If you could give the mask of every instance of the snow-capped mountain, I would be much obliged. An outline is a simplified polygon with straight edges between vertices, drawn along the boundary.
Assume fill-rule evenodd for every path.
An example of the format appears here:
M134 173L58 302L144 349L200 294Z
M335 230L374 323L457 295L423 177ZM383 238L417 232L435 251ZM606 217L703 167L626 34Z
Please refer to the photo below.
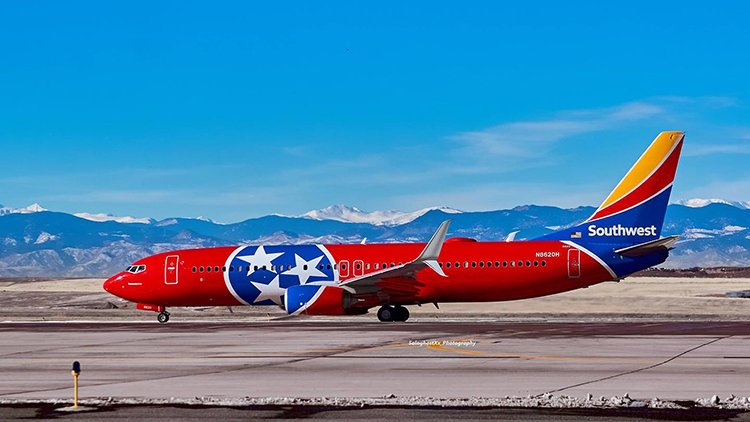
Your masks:
M519 231L516 240L532 239L585 220L595 211L593 207L562 208L530 205L495 211L465 212L442 208L421 210L410 213L396 211L364 212L352 207L336 206L294 217L271 215L223 225L204 218L170 218L159 221L91 214L87 218L59 212L38 212L44 208L36 205L0 215L0 276L34 276L103 277L113 274L142 257L156 253L189 248L256 244L356 243L367 237L369 243L412 242L425 242L443 220L453 218L448 236L470 237L482 241L500 241L510 232ZM722 201L699 206L671 204L668 208L662 235L683 235L664 266L674 268L702 266L750 266L750 210Z
M109 221L114 221L120 223L133 224L131 223L148 224L152 224L156 222L156 220L149 218L137 218L128 216L120 217L107 213L99 213L95 214L84 212L79 213L74 213L75 216L81 218L92 221L102 222Z
M354 207L343 205L334 205L322 209L310 211L298 217L316 220L329 220L352 223L365 223L380 226L393 226L405 224L410 222L430 211L437 210L451 214L461 213L462 211L446 207L439 207L427 208L412 212L392 211L380 211L366 212Z
M10 214L26 214L38 212L49 211L42 207L37 203L33 204L28 206L24 208L14 209L16 208L5 207L0 204L0 216Z
M750 201L733 201L722 199L712 199L692 198L694 199L689 199L681 200L674 203L693 208L699 208L704 207L711 204L723 204L728 205L742 209L750 209Z

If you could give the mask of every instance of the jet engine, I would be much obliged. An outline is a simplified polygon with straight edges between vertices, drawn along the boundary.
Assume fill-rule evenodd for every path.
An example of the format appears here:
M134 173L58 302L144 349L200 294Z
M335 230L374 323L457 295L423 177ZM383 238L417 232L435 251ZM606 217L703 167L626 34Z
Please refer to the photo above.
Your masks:
M297 315L301 314L310 315L340 315L352 313L350 310L356 301L348 291L342 288L335 286L328 286L307 284L309 285L298 285L287 288L284 298L284 307L287 312L292 315Z

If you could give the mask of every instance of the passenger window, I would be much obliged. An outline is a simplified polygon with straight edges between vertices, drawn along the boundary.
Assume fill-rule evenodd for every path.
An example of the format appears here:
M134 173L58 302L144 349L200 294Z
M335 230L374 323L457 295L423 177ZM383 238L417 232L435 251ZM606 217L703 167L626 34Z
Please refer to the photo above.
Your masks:
M370 269L370 264L368 263L366 264L365 265L365 269L368 270Z
M511 267L515 267L515 261L510 261L510 265Z
M441 267L443 267L443 263L442 262L438 262L439 267L443 268Z
M215 266L214 269L215 272L219 272L219 267L217 266Z
M518 267L522 267L523 265L523 261L520 261L519 259L518 263Z
M507 267L508 264L507 261L503 261L502 265L503 267Z
M270 266L272 272L275 271L275 265L273 264L272 263L271 268Z
M327 264L326 268L329 270L331 269L331 264ZM287 269L291 269L291 266L287 266L290 267Z
M491 261L487 261L487 267L491 267L492 266L492 262Z
M341 266L341 270L344 271L346 270L347 266L346 264L342 263Z
M531 265L531 262L530 261L526 261L525 265L528 267L532 266Z
M258 271L259 267L258 266L254 266L254 271Z
M264 270L267 270L267 266L262 266L263 271Z
M395 267L395 263L392 262L390 265L390 267Z
M230 266L229 269L230 272L233 272L234 271L234 267L232 266Z
M238 266L237 269L238 272L241 272L243 267L242 266Z
M454 268L460 268L460 263L457 261L454 266L456 267Z
M377 270L379 269L379 263L375 263L374 265L374 269Z
M361 269L361 265L360 263L356 263L356 265L355 265L357 270L360 270Z
M399 267L400 266L404 264L401 262L398 263Z
M207 272L211 272L212 270L212 266L211 268L210 266L206 268Z
M469 264L466 260L464 263L464 268L468 268L469 266Z
M482 261L479 262L479 267L482 268L484 267L484 262Z
M192 267L192 272L195 273L197 272L197 267Z
M203 273L204 271L204 267L201 266L199 269L199 272Z
M539 262L535 260L534 263L534 267L538 267Z
M499 261L495 261L495 267L500 267L500 263Z
M541 261L541 266L544 267L546 266L546 261L542 260L544 261Z
M222 272L226 272L227 270L227 269L224 265L222 268Z
M446 262L446 268L450 268L451 266L451 262Z

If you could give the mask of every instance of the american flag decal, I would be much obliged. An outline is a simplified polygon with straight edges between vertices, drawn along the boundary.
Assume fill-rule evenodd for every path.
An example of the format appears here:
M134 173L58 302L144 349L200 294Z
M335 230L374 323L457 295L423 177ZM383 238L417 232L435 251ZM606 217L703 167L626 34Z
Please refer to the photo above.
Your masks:
M575 232L572 232L571 234L571 238L574 239L580 239L582 237L582 233L579 231Z

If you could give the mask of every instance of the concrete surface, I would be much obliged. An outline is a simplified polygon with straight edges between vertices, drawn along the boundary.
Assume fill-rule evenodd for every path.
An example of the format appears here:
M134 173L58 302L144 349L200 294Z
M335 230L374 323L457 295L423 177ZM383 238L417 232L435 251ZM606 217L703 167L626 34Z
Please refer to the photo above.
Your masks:
M410 420L451 420L474 421L499 420L528 421L608 421L612 422L653 420L694 421L750 421L750 414L742 411L722 409L693 409L683 410L661 409L549 409L507 408L491 408L381 407L345 408L325 406L265 406L233 407L142 405L118 406L102 406L98 411L74 415L63 415L55 411L53 406L40 403L0 407L3 420L51 419L60 417L90 420L170 420L181 421L186 419L215 420L245 420L273 421L301 419L320 421L365 420L391 421Z
M231 397L376 397L381 396L492 397L538 395L550 392L574 397L628 395L634 398L691 399L713 396L750 396L750 324L739 322L627 322L619 323L415 322L400 323L352 322L298 319L294 320L246 323L192 323L176 321L167 324L99 322L81 323L0 323L0 398L66 398L72 396L70 366L75 359L82 363L81 397L188 398L198 396Z

